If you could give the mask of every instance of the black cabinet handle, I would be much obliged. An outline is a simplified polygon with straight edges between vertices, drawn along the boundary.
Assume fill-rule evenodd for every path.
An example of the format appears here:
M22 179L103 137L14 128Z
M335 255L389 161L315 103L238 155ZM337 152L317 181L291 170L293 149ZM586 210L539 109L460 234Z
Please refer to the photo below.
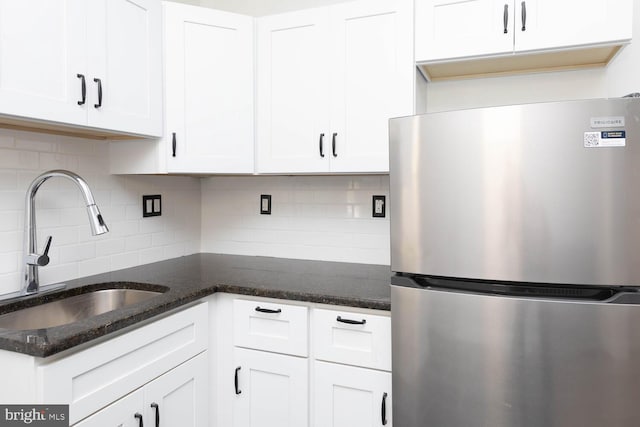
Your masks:
M176 157L176 147L177 143L176 138L176 134L174 131L172 134L172 156L175 157Z
M86 101L86 80L84 75L82 74L77 74L77 77L81 79L81 84L82 100L77 102L78 105L84 105Z
M521 7L522 5L521 14L522 26L521 30L524 31L526 31L526 2L522 0Z
M138 419L139 423L139 427L143 427L143 417L140 413L136 413L135 415L134 413L134 417Z
M241 368L240 366L235 369L234 385L235 387L235 394L238 395L242 393L241 389L240 391L239 388L239 382L238 373Z
M97 78L94 78L94 83L95 81L98 85L98 103L96 104L94 104L94 108L100 108L102 105L102 84L101 79Z
M506 4L504 5L503 20L504 30L504 34L507 34L508 32L508 5Z
M319 139L319 147L320 157L324 158L325 156L323 150L323 145L324 133L321 133Z
M358 320L344 319L340 316L337 316L337 321L343 323L355 325L362 325L366 324L366 319L363 319L359 321Z
M333 133L332 138L332 151L333 157L337 157L336 148L336 141L337 133Z
M381 408L381 416L382 426L387 425L386 408L386 399L388 395L385 391L383 394Z
M263 313L275 314L283 312L282 311L281 309L277 309L273 310L273 309L262 308L259 306L258 305L255 309L255 311Z
M159 406L156 402L150 404L150 406L155 409L155 427L160 427L160 411Z

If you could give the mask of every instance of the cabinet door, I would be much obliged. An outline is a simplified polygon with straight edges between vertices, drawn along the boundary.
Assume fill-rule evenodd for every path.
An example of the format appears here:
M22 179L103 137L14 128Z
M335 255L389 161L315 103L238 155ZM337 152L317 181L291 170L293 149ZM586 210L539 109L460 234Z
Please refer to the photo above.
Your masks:
M238 386L233 408L233 427L304 427L308 425L308 359L288 356L253 350L234 348L234 356ZM229 392L235 393L230 382Z
M77 74L86 74L86 58L85 11L87 2L80 0L0 0L0 114L4 114L76 124L86 124L86 105L77 105L82 100L81 81Z
M391 373L322 362L314 362L315 384L315 427L357 427L392 426L391 405Z
M89 61L88 84L88 126L144 135L157 136L162 135L162 116L161 3L156 0L94 0L86 3L88 8L88 55ZM101 84L101 100L99 94Z
M207 352L204 352L161 376L144 387L144 395L145 421L147 426L159 426L204 427L208 425L208 365Z
M632 0L528 0L524 1L516 0L515 35L515 51L526 51L542 49L567 47L627 40L631 39L632 29L632 14L633 4Z
M328 111L329 89L327 42L327 7L258 18L257 24L257 172L265 173L327 172L329 167L330 143Z
M331 172L388 172L388 119L413 114L413 88L415 80L414 74L412 1L407 0L365 0L333 6L330 14L331 70L331 128L329 137L331 141Z
M140 416L145 416L142 412L143 404L143 390L138 390L111 404L103 409L74 425L74 427L138 427L142 425L139 418L136 418L136 414ZM143 421L147 421L146 416Z
M254 96L253 71L253 18L209 9L182 5L175 3L164 3L166 95L166 148L168 155L168 168L170 172L219 173L252 173L254 169L254 141L253 102ZM173 156L173 134L176 138L176 150Z
M416 0L415 18L416 28L416 61L421 62L495 54L512 53L514 40L514 15L513 0ZM505 15L507 22L505 26Z

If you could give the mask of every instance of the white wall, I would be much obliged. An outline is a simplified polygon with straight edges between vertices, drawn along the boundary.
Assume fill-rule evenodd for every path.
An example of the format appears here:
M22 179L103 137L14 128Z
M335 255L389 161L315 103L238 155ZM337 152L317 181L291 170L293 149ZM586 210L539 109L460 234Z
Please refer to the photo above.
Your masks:
M372 195L386 195L388 202L389 184L388 176L261 176L257 177L215 177L202 180L202 252L208 252L268 256L376 264L389 264L389 210L386 218L372 218ZM272 215L259 215L259 199L261 194L272 194Z
M111 231L103 236L91 236L82 198L74 184L64 178L54 178L44 183L37 193L36 201L39 247L47 235L53 236L49 266L39 268L42 285L198 252L200 248L200 181L194 178L178 177L130 177L112 176L108 174L108 146L106 142L35 133L0 130L0 294L19 290L22 264L24 202L26 190L33 179L45 170L56 169L67 169L77 173L87 180L105 220ZM141 218L142 194L162 194L163 215L159 217Z

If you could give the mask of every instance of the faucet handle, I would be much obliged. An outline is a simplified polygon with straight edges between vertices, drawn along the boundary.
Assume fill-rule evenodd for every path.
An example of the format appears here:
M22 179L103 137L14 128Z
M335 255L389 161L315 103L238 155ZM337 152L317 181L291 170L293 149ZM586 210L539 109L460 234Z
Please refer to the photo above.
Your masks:
M48 254L51 244L52 240L52 236L48 236L46 240L45 246L42 254L30 254L28 257L27 264L37 266L47 266L50 261Z

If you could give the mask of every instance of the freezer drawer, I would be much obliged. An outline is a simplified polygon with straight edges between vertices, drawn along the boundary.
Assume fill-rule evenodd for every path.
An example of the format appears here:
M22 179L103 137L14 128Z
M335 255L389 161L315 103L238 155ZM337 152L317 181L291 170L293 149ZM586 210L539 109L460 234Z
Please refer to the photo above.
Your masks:
M422 289L393 285L391 289L393 366L394 422L403 427L439 426L444 427L479 426L504 427L573 427L640 426L638 402L640 395L640 306L560 300L543 300L475 294L429 288Z

